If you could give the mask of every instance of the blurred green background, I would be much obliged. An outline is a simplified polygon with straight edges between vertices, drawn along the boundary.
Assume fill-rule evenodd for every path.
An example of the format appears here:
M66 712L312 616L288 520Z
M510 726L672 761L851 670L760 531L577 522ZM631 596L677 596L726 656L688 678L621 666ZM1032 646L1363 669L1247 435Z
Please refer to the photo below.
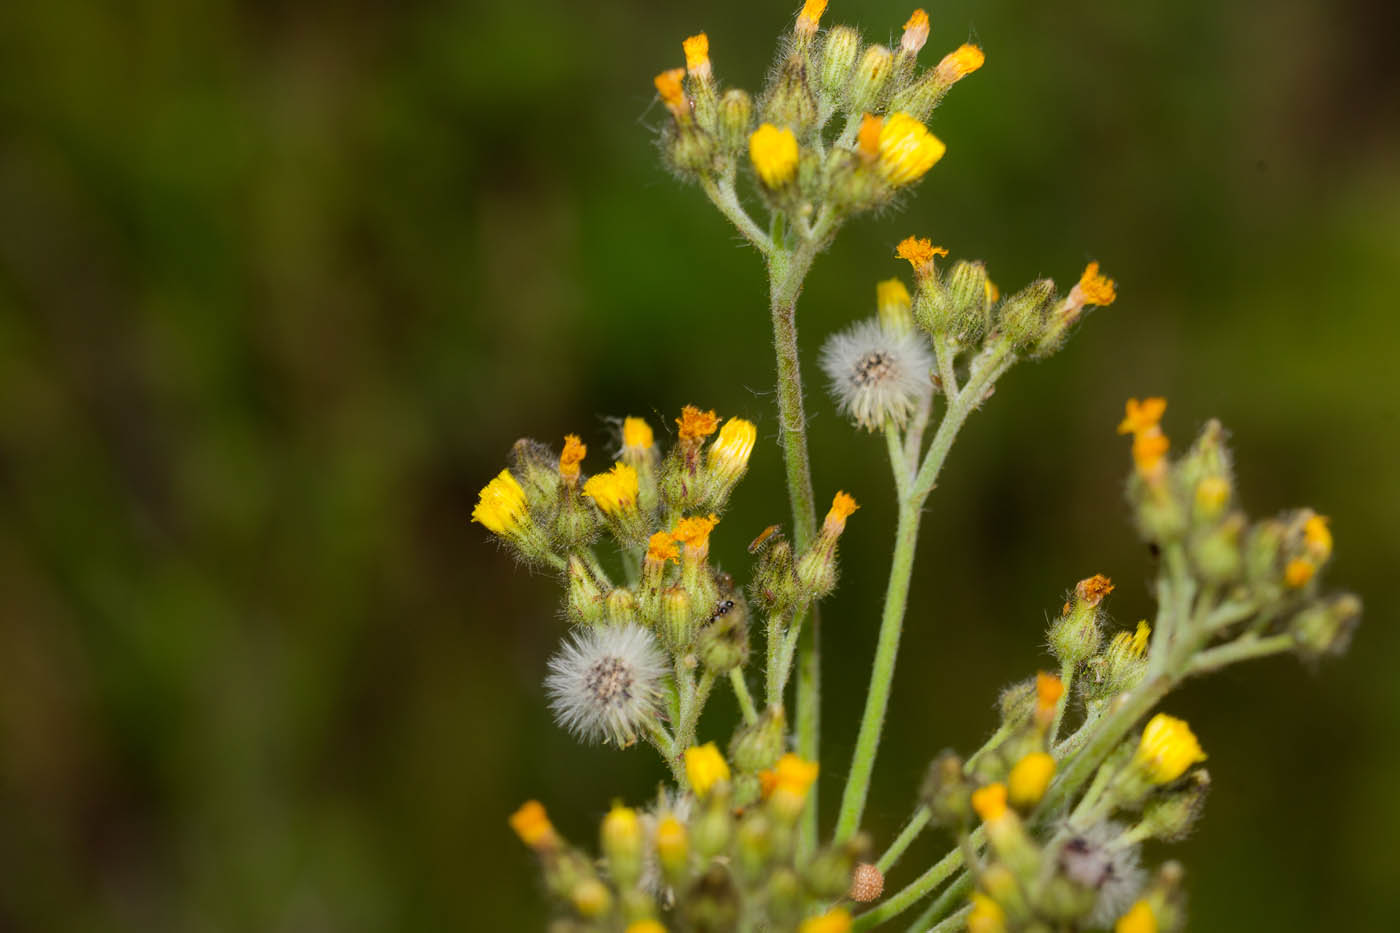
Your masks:
M671 180L655 158L652 74L681 62L680 38L705 27L721 79L756 88L796 3L245 2L18 0L0 8L0 929L113 930L538 930L544 919L533 862L504 824L516 803L539 796L568 835L587 840L611 798L643 799L663 774L651 753L578 747L550 721L539 682L562 630L554 582L518 570L467 517L516 437L583 433L600 468L608 415L644 414L660 427L687 401L757 420L762 442L714 549L743 578L749 537L784 514L761 267L698 193ZM931 121L950 149L904 210L854 222L810 277L799 320L809 375L824 336L873 307L873 282L903 271L891 248L913 232L985 261L1004 289L1046 273L1068 284L1091 257L1120 281L1120 297L1050 361L1016 369L965 432L931 504L868 826L883 841L908 813L925 761L945 745L971 749L993 725L996 690L1044 664L1042 626L1072 582L1097 570L1118 581L1109 608L1125 624L1149 613L1150 558L1131 532L1121 494L1128 444L1112 432L1127 395L1164 394L1179 445L1210 415L1232 428L1245 504L1257 515L1308 503L1331 516L1339 545L1330 579L1365 596L1369 612L1348 659L1310 671L1289 658L1232 670L1169 701L1202 735L1216 787L1198 834L1169 852L1187 862L1196 930L1384 929L1400 909L1400 639L1392 606L1400 513L1400 338L1394 276L1400 265L1400 12L1387 0L1011 4L937 2L926 61L970 38L987 48L988 66L958 87ZM809 393L818 493L848 488L864 503L844 542L844 583L826 610L827 818L854 738L894 515L881 444L848 428L813 377ZM908 0L834 0L825 21L861 24L871 39L897 38ZM726 736L733 702L724 694L702 731Z

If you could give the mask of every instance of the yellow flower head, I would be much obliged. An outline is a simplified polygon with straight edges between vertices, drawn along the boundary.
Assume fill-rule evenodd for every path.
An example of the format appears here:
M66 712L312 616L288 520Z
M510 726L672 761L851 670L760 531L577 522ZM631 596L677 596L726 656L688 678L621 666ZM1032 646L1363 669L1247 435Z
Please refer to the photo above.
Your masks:
M597 918L606 913L611 905L611 895L607 886L595 878L587 878L576 883L569 891L569 900L580 914L586 918Z
M679 429L679 436L681 440L702 440L715 432L718 425L718 419L714 411L702 411L696 407L687 405L683 409L681 417L676 419Z
M1186 722L1163 713L1159 713L1150 720L1145 728L1133 760L1135 765L1144 771L1151 781L1158 784L1165 784L1177 779L1191 766L1206 759L1206 755Z
M1116 922L1113 933L1158 933L1159 926L1155 916L1147 900L1139 900Z
M652 534L649 539L646 560L653 563L663 563L668 560L678 559L679 553L677 540L670 532L662 530Z
M637 508L638 478L636 471L632 466L620 462L614 464L610 472L593 476L583 484L583 494L593 499L604 515L614 516Z
M1221 475L1211 475L1200 480L1195 489L1195 500L1197 507L1209 514L1218 514L1227 502L1231 492L1230 480Z
M714 786L721 781L726 782L730 781L730 768L713 742L700 746L696 746L686 749L684 755L687 778L696 795L702 798L708 795Z
M752 422L736 417L728 420L720 430L709 450L709 464L711 470L718 470L728 473L742 472L746 467L751 455L756 438L756 427Z
M750 135L749 152L754 168L764 185L770 189L779 189L795 178L799 155L796 137L789 128L779 128L770 123L763 123Z
M1008 796L1012 804L1023 809L1033 807L1042 799L1056 770L1056 762L1052 756L1044 752L1032 752L1021 758L1012 768L1007 779Z
M897 278L891 278L877 283L877 307L883 313L886 308L898 308L906 311L911 307L912 301L909 291L902 281Z
M842 491L838 491L833 498L832 504L825 518L822 533L829 536L839 536L844 530L846 521L859 507L855 499Z
M552 848L558 839L542 804L535 800L530 800L521 806L509 819L510 826L525 845L536 850Z
M1044 672L1038 672L1036 679L1036 690L1037 698L1036 715L1038 719L1044 719L1052 716L1064 691L1063 681L1056 675Z
M872 162L879 156L879 142L884 123L883 117L869 113L864 113L857 137L857 150L859 154L866 163Z
M1284 577L1286 584L1293 588L1299 588L1307 584L1315 575L1317 568L1315 564L1306 558L1293 558L1285 565Z
M923 123L907 113L896 112L885 119L878 137L879 169L888 183L897 186L908 184L922 177L946 152L946 145L927 130Z
M648 450L654 446L654 437L652 429L644 419L630 416L624 419L622 431L622 441L624 448L631 450L642 451Z
M1007 814L1007 790L1005 785L998 782L980 788L971 794L971 803L974 810L983 821L989 823L1002 819Z
M1140 620L1132 637L1130 646L1133 657L1140 658L1144 656L1148 649L1151 632L1151 628L1145 620Z
M928 37L930 29L929 17L922 8L916 9L904 25L904 30L901 40L901 47L907 52L916 53L923 47Z
M657 822L655 842L658 856L665 862L676 862L684 859L688 848L688 834L685 825L673 815L669 814Z
M675 541L684 544L686 548L699 550L708 548L709 536L718 521L717 515L712 514L707 517L697 516L682 518L672 530L671 535Z
M772 802L775 808L789 817L794 817L801 811L811 787L818 777L819 769L817 762L805 760L794 754L786 753L778 760L773 769L759 772L759 778L762 797Z
M498 535L508 535L517 530L528 514L524 490L508 470L503 470L479 493L479 500L472 513L472 521L482 524L489 530Z
M701 80L709 79L711 72L711 66L709 56L709 41L706 33L702 32L696 35L686 38L683 42L683 48L686 59L686 66L691 75Z
M817 30L819 21L827 5L827 0L805 0L804 6L798 17L795 28L796 32L803 35L810 36Z
M799 927L799 933L849 933L852 927L852 920L849 912L841 908L836 908L818 916L805 919Z
M635 810L615 803L602 821L601 832L605 849L620 848L633 848L640 845L642 832L639 816Z
M571 485L578 480L580 473L580 465L586 454L587 448L577 435L570 434L565 437L564 447L559 460L559 470L561 478L567 483Z
M939 62L936 72L943 84L951 84L981 68L985 61L985 55L979 47L969 44L963 44L959 48L948 54Z
M642 920L630 924L625 928L625 933L667 933L666 928L660 923L654 920Z
M1101 574L1097 574L1091 577L1081 581L1076 586L1076 596L1093 608L1098 606L1106 596L1112 592L1114 588L1110 578Z
M910 294L901 280L896 277L877 283L877 312L882 325L888 331L898 334L906 334L913 331L915 322L911 311L912 301Z
M968 933L1006 933L1006 919L1004 911L996 901L981 892L974 892L971 896L972 909L968 914L966 920Z
M909 261L917 277L925 278L932 274L934 258L948 255L948 249L933 245L930 239L910 236L899 242L896 251L896 256Z
M685 68L673 68L658 74L654 79L654 84L658 93L668 110L679 120L688 120L690 115L689 105L684 92L682 82L685 75Z
M1330 557L1333 547L1333 538L1328 525L1328 518L1314 514L1307 519L1303 527L1304 544L1309 553L1318 561L1325 561Z
M1116 298L1115 282L1099 273L1099 263L1091 262L1086 267L1076 287L1083 298L1083 304L1103 306L1111 305Z
M1166 399L1161 397L1152 397L1141 401L1136 398L1130 398L1125 405L1125 416L1117 430L1119 434L1139 434L1152 428L1158 427L1159 423L1165 412L1167 405Z

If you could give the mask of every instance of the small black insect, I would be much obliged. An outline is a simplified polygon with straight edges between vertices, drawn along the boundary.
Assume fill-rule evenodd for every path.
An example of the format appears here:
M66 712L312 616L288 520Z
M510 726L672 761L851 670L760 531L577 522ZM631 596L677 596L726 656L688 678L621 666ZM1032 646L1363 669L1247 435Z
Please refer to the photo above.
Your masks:
M701 624L701 628L707 627L721 617L725 615L733 609L735 605L734 599L726 599L719 602L710 616Z

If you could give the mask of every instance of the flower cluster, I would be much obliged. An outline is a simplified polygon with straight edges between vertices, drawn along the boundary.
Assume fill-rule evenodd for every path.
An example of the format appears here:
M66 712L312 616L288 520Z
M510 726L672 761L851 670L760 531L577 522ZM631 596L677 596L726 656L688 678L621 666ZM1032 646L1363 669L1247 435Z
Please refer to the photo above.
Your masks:
M1156 707L1183 681L1246 660L1291 652L1311 662L1344 649L1361 613L1357 597L1323 593L1320 579L1334 548L1329 520L1308 509L1252 522L1239 508L1223 428L1211 421L1183 456L1172 458L1163 398L1130 399L1118 432L1133 437L1127 495L1139 532L1157 556L1156 617L1116 631L1105 610L1115 584L1103 573L1079 581L1044 634L1058 670L1028 677L1002 692L1000 727L966 759L949 750L933 760L906 826L877 856L860 828L890 697L924 509L957 434L1016 363L1053 354L1089 308L1114 304L1118 287L1092 261L1064 296L1045 278L1003 298L980 261L946 261L948 249L910 236L895 251L913 270L913 290L894 277L876 285L876 312L829 339L821 357L838 408L859 427L885 436L898 514L870 681L849 767L834 829L822 837L817 818L820 652L812 608L837 585L837 548L857 501L838 491L819 523L809 469L794 308L807 270L845 218L915 183L945 152L923 122L951 85L983 65L982 50L966 44L922 71L916 60L929 35L928 15L916 9L894 49L864 43L851 27L820 28L826 0L807 0L780 47L769 85L758 98L719 85L705 33L684 40L685 65L655 78L668 116L661 142L670 166L700 186L767 261L778 378L776 397L792 515L791 537L770 524L747 547L754 565L746 588L710 560L710 541L757 442L754 423L687 406L676 420L675 442L663 454L644 419L622 421L616 461L601 474L585 474L586 444L571 434L559 454L534 440L517 442L508 467L484 488L472 516L524 561L559 573L571 630L544 683L558 722L584 741L654 745L674 779L649 808L614 805L600 823L600 860L567 843L533 800L509 818L520 840L537 854L564 931L642 933L749 930L843 933L877 928L935 893L910 928L987 932L1097 929L1133 933L1181 930L1184 921L1181 867L1142 868L1142 844L1185 837L1200 816L1211 783L1193 727ZM892 894L885 878L928 828L946 831L955 845ZM700 738L701 717L715 684L728 680L742 716L725 747ZM740 202L733 183L744 168L772 217L765 233ZM754 702L747 668L761 657L762 703ZM763 631L763 652L750 651L750 621ZM823 130L839 114L845 126L829 140Z

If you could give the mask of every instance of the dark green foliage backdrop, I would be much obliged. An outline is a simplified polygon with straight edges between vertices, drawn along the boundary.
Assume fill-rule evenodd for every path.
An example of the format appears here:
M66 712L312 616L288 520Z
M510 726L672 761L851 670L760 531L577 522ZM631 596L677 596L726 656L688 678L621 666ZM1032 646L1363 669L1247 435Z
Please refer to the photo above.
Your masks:
M640 800L663 773L649 752L578 748L549 721L538 682L562 630L552 581L516 571L467 515L515 437L581 431L602 452L605 415L648 414L659 425L689 401L758 420L763 440L715 550L743 576L743 543L766 523L784 519L760 267L698 194L665 177L652 148L651 75L680 62L680 38L705 27L723 80L755 87L789 3L320 3L15 0L0 7L0 928L179 930L539 929L535 868L503 822L521 798L539 796L574 838L586 838L614 794ZM1090 257L1120 280L1120 296L1051 361L1017 370L969 427L932 503L868 826L885 839L907 812L925 760L943 746L972 747L992 725L996 689L1042 664L1042 624L1074 580L1100 570L1120 583L1110 608L1126 624L1148 613L1149 559L1130 531L1120 493L1128 446L1112 432L1126 395L1165 393L1179 444L1212 414L1233 429L1245 504L1258 514L1307 503L1332 516L1339 546L1330 579L1364 594L1369 613L1349 659L1311 672L1286 659L1231 672L1170 701L1202 735L1217 785L1202 830L1185 846L1198 930L1380 929L1399 908L1400 753L1394 572L1400 512L1395 270L1400 267L1400 134L1395 5L1381 0L1010 4L987 0L935 4L929 60L972 36L987 48L988 67L956 89L932 123L950 150L903 212L856 222L812 274L799 317L809 372L823 336L872 308L874 281L901 271L891 248L906 233L928 234L962 257L983 257L1004 289L1045 273L1069 282ZM879 442L852 434L814 382L810 391L818 490L851 489L864 503L845 540L845 581L827 611L827 805L853 742L893 517ZM910 10L905 0L835 0L827 18L893 37ZM725 733L726 699L704 731Z

